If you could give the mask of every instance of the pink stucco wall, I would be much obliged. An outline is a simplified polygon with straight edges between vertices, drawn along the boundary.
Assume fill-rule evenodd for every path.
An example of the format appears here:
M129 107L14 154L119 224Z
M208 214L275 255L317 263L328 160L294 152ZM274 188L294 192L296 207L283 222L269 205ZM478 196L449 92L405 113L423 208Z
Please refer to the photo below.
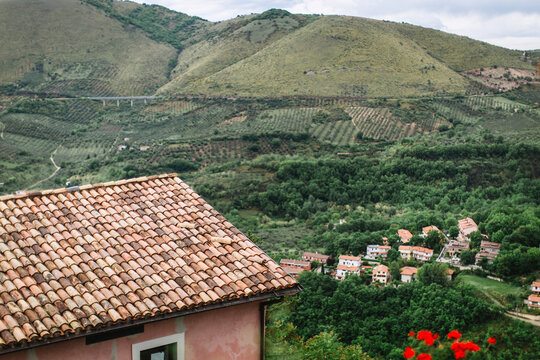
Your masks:
M260 320L259 303L250 303L221 309L207 311L174 319L165 320L145 325L144 333L102 342L90 345L85 345L85 338L70 340L0 356L0 360L121 360L132 360L131 346L137 343L183 332L185 337L184 360L253 360L260 359Z

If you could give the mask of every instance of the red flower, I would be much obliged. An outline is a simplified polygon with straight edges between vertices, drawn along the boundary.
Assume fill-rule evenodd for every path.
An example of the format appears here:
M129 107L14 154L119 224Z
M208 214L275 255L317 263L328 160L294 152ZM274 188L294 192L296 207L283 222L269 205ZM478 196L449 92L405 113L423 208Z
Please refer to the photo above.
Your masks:
M413 331L412 331L407 335L410 337L414 337L415 336L415 332Z
M493 345L496 344L496 339L492 337L488 338L487 342L488 340L488 344L489 343Z
M457 340L461 338L462 334L460 333L456 330L453 330L447 335L448 339L455 339Z
M417 360L432 360L432 359L431 355L426 353L423 353L418 355Z
M472 342L468 342L463 344L464 349L470 351L475 352L480 350L480 347L476 344Z
M439 338L439 335L438 334L434 334L433 336L433 340L434 338L435 340Z
M464 351L460 349L456 351L455 350L454 357L457 360L467 357L466 356L466 355Z
M407 347L404 352L403 354L405 358L405 359L409 359L413 357L414 357L415 353L413 349L411 347Z
M428 345L433 345L435 339L430 331L422 330L418 332L417 337L418 340L424 340L425 344Z

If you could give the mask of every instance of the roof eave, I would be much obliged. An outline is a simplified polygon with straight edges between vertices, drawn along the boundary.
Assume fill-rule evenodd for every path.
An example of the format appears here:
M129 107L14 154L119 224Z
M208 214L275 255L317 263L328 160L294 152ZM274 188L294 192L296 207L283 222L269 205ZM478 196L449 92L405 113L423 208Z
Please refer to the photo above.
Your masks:
M89 331L66 335L34 342L27 342L16 344L8 345L4 348L0 350L0 355L26 350L47 345L85 337L89 335L93 335L106 333L115 330L136 325L142 325L178 317L190 315L207 311L219 309L255 302L263 301L268 299L295 295L305 289L297 282L294 286L287 288L246 297L206 305L179 311L157 315L152 317L123 322L109 326L90 330Z

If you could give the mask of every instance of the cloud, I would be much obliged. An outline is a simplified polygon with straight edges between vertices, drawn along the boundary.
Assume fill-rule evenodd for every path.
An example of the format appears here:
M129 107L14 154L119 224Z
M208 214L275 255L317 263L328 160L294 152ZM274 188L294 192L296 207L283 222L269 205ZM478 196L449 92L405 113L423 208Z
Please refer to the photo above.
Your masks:
M272 8L281 8L296 13L349 15L404 22L466 36L501 46L520 49L540 49L540 8L538 0L455 0L442 2L437 0L276 0L208 0L200 2L181 0L137 0L137 2L156 3L172 9L214 21L224 20L251 13L259 13Z

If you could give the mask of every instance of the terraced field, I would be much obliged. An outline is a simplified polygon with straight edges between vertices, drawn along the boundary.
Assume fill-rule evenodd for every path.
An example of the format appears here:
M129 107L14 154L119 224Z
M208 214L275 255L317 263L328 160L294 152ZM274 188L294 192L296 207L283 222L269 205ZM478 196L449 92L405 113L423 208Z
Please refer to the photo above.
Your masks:
M355 128L362 133L364 137L375 139L395 140L414 135L422 131L416 123L406 124L394 116L392 114L388 109L382 108L358 107L350 107L346 109L352 118L352 122ZM432 129L433 125L425 127Z
M512 112L516 110L529 108L528 106L508 99L503 97L495 96L473 96L465 99L464 103L471 107L474 110L478 110L481 108L490 108L499 110L503 110Z

